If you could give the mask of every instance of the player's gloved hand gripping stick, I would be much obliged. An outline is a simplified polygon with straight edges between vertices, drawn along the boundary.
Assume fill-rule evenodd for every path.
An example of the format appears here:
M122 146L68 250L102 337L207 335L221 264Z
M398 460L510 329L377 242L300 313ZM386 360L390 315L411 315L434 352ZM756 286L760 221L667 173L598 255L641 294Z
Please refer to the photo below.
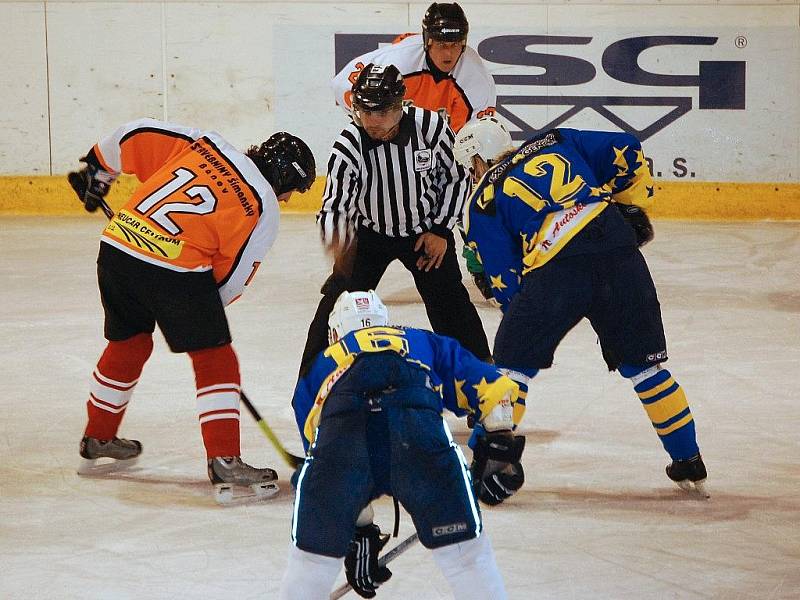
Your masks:
M510 397L511 391L482 420L475 428L473 435L477 437L473 450L473 461L470 469L473 481L474 494L487 505L494 506L509 498L521 488L524 482L524 472L520 461L525 445L525 437L513 434L513 403Z
M109 219L113 218L114 212L104 200L117 176L96 166L84 158L82 161L87 163L86 167L79 171L69 173L67 177L69 183L88 212L94 212L100 207Z
M378 568L382 568L401 554L407 550L418 541L418 535L416 532L377 559L377 564ZM341 586L332 592L330 596L330 600L337 600L345 595L353 589L349 582Z

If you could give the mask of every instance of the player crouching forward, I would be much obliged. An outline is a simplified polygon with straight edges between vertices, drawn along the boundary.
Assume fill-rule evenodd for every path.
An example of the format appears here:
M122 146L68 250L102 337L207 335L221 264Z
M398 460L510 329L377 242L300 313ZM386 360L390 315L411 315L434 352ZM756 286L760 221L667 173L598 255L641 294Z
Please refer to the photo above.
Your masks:
M667 360L666 341L656 289L639 247L653 239L653 229L642 207L649 206L655 188L638 138L623 132L582 131L564 128L550 130L514 148L509 134L498 120L490 117L471 122L459 132L454 148L456 159L469 169L478 183L465 209L466 238L482 261L495 296L504 313L495 338L493 357L527 391L527 382L542 369L551 367L555 350L563 338L582 318L587 318L597 334L606 365L630 381L672 462L666 469L667 476L682 488L705 494L706 469L697 444L694 420L683 390L663 363Z
M378 553L387 540L373 522L369 502L385 494L394 496L410 514L422 544L433 551L433 556L458 599L501 599L507 597L489 540L482 530L482 521L466 462L441 413L444 407L461 416L471 413L492 436L511 445L513 423L521 417L524 407L516 409L518 384L462 348L456 340L417 329L389 326L387 310L374 292L345 292L338 298L329 320L329 347L317 356L307 374L298 382L292 403L307 455L297 482L289 560L279 596L283 599L327 599L344 560L348 581L362 597L373 598L376 588L391 577L391 571L378 565Z
M143 446L137 441L117 438L117 432L144 365L153 350L152 334L157 323L172 352L188 353L194 367L198 416L207 455L208 474L220 503L233 499L234 492L269 497L278 492L275 470L250 466L241 460L239 423L240 375L224 307L240 296L277 235L280 201L287 201L294 191L306 191L315 179L315 160L305 142L283 131L242 154L217 134L146 118L124 125L94 146L83 160L88 166L69 175L69 181L89 212L101 207L111 220L103 233L97 263L99 288L105 315L105 336L108 342L93 374L88 404L88 422L80 446L81 474L95 474L127 465L138 458ZM116 216L102 200L120 171L136 175L141 184Z

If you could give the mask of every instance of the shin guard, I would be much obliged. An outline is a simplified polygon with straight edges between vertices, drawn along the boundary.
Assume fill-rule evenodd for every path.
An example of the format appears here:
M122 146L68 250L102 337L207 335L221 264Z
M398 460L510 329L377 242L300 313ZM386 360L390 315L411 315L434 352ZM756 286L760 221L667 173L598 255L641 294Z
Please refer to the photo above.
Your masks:
M665 449L673 460L684 460L695 456L699 451L696 439L694 420L684 392L669 371L659 365L647 368L623 365L618 369L622 375L633 382L634 388L658 435Z
M189 352L195 373L197 393L197 409L202 435L208 458L240 456L239 404L240 400L240 377L238 361L231 344L224 346Z
M153 343L151 335L146 332L122 341L109 341L93 373L87 405L88 421L84 435L101 440L106 441L115 437L130 399L141 374L144 364L152 353Z

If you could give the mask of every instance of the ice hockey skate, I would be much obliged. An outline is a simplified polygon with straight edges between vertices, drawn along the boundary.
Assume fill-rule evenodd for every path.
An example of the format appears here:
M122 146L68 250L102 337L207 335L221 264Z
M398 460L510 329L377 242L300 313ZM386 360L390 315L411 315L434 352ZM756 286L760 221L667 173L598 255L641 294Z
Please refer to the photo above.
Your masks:
M134 465L142 451L142 446L140 441L117 438L105 441L90 437L84 435L80 444L80 455L82 459L77 470L78 474L86 476L101 475L128 468Z
M242 461L240 457L235 457L216 457L208 461L208 475L214 487L214 500L220 504L224 505L252 500L257 501L269 499L280 492L277 482L277 473L271 468L255 468Z
M666 467L666 475L682 489L689 492L696 493L705 498L710 498L710 495L705 486L705 482L707 477L707 472L700 453L688 459L674 461Z

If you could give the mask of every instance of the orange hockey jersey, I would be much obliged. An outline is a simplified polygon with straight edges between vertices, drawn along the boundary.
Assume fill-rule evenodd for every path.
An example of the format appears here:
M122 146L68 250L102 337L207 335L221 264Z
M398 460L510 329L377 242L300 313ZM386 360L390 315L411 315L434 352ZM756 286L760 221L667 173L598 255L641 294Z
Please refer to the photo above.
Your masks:
M465 48L454 69L442 78L434 75L428 67L421 34L413 34L401 39L390 46L383 47L353 59L331 82L337 103L348 113L352 112L351 89L361 70L369 63L396 66L403 76L407 88L405 98L418 107L448 115L451 128L456 132L471 119L493 114L495 110L496 96L494 81L477 52L469 46Z
M149 119L142 119L122 126L95 146L93 152L101 166L109 172L133 174L142 182L122 209L118 211L103 233L102 241L144 261L175 271L213 271L223 303L228 304L240 296L278 234L279 213L277 199L271 187L252 161L217 134Z

